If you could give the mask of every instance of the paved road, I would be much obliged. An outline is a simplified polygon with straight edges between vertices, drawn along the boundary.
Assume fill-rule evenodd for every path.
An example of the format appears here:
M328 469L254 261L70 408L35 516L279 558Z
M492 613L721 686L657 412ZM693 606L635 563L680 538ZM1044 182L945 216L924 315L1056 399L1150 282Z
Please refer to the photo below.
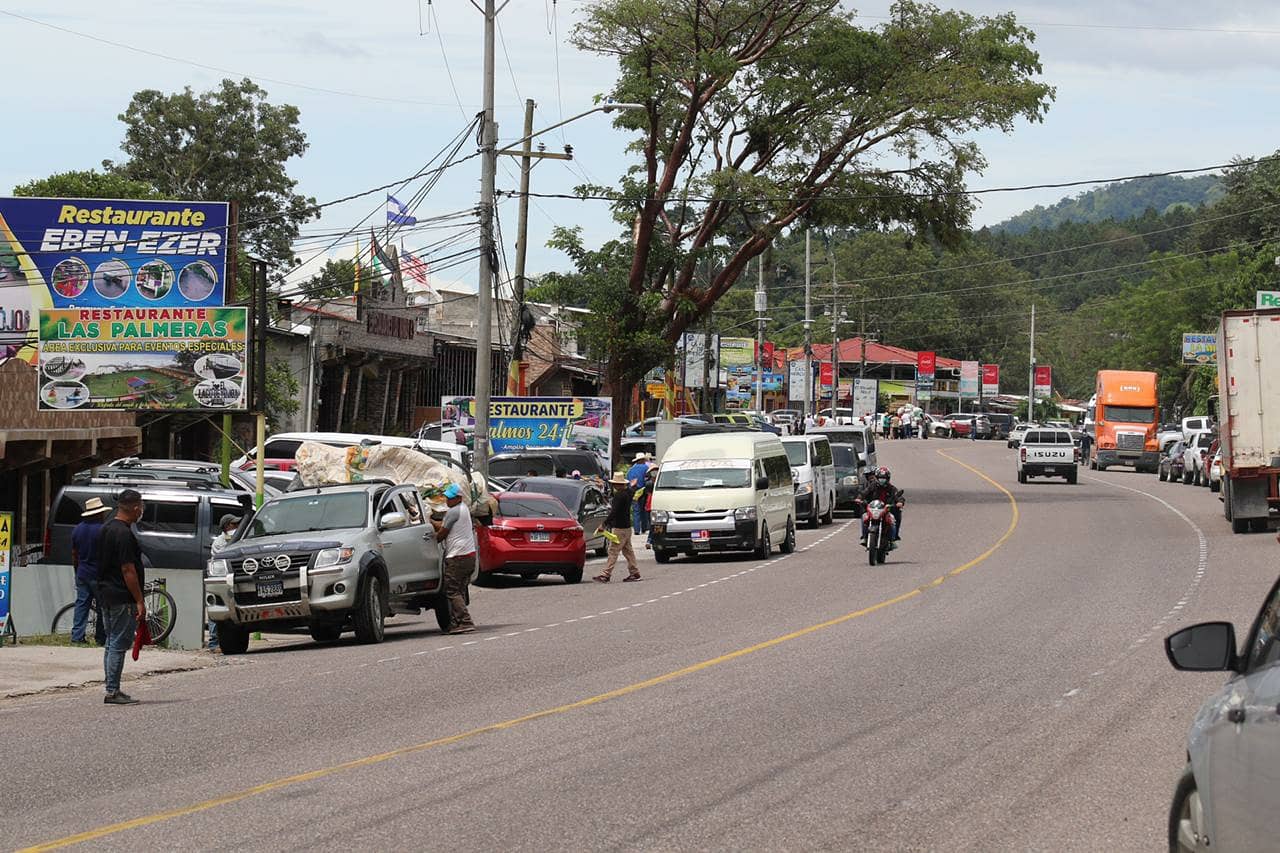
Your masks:
M1177 625L1212 617L1247 622L1275 574L1272 536L1231 537L1214 494L1124 471L1086 474L1075 488L1053 480L1017 486L1009 450L992 442L883 442L882 458L909 495L904 546L882 567L870 568L847 521L799 535L801 550L792 556L644 563L644 583L564 586L557 579L477 589L473 597L480 634L442 637L429 620L401 620L381 646L280 643L234 663L150 680L137 708L104 708L93 690L0 705L0 750L6 794L0 821L0 847L73 838L101 848L373 849L921 849L1160 850L1169 796L1184 759L1184 733L1194 710L1222 677L1173 673L1159 641Z

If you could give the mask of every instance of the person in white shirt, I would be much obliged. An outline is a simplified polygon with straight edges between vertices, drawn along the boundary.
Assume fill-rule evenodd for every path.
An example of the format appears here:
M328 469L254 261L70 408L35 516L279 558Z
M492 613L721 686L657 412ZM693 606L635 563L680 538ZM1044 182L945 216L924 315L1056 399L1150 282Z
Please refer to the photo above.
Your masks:
M477 547L475 533L470 512L462 497L462 489L456 484L450 484L444 492L448 509L442 521L432 521L436 534L437 541L443 544L444 569L443 574L445 593L450 603L451 623L448 633L453 634L471 633L476 630L466 604L466 593L475 565Z

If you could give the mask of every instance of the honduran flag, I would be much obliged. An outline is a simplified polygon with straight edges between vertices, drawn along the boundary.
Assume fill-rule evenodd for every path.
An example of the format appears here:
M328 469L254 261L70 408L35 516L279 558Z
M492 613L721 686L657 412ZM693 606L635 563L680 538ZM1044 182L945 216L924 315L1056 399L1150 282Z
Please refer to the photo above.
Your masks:
M409 214L408 208L388 193L386 213L388 225L411 226L417 223L416 218Z

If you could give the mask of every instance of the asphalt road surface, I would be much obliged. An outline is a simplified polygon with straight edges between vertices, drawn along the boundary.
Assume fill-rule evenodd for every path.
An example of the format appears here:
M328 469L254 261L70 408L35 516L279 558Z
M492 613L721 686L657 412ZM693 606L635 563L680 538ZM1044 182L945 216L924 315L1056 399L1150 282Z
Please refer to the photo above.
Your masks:
M139 682L139 707L106 707L94 688L0 704L0 847L81 843L96 849L559 849L1160 850L1171 792L1185 760L1185 734L1195 709L1223 677L1174 673L1164 658L1161 639L1178 625L1217 617L1248 624L1275 574L1272 535L1231 536L1215 494L1127 471L1087 472L1076 487L1049 480L1017 485L1012 452L999 443L932 440L880 443L881 459L908 494L903 545L885 566L869 567L850 520L799 535L800 551L790 556L678 560L661 567L642 555L643 583L564 586L557 577L473 590L474 635L441 637L430 618L395 618L385 644L317 646L302 637L212 668Z

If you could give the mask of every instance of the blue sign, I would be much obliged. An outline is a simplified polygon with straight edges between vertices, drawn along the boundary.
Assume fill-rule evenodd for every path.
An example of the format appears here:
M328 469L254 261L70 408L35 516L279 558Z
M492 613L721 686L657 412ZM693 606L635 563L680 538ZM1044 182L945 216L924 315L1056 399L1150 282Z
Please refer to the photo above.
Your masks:
M12 513L0 513L0 636L4 633L10 616L11 564L13 517Z
M601 458L607 471L612 454L612 399L602 397L493 397L490 402L489 425L490 451L495 454L534 451L543 448L571 448L595 451ZM467 432L475 426L475 397L447 397L442 400L441 412L442 436L449 441L451 427L460 427Z

